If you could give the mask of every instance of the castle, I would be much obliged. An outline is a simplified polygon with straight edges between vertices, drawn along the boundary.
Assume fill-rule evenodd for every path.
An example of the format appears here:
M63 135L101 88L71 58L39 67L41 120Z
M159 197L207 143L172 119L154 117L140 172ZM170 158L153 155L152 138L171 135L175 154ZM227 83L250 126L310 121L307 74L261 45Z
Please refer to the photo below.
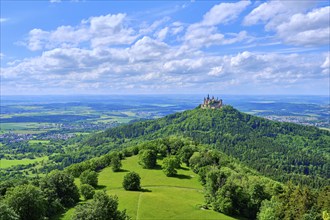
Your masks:
M223 105L222 99L219 100L218 98L215 99L213 95L211 99L208 94L207 98L206 99L204 96L204 102L205 103L201 104L201 108L205 109L209 108L210 109L217 109L222 107Z

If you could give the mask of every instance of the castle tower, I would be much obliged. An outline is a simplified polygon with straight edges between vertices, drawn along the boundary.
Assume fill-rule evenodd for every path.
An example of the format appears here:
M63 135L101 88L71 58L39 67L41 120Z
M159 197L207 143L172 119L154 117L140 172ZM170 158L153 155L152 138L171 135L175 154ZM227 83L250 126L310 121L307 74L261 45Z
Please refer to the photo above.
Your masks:
M202 105L201 104L201 108L206 109L218 109L222 108L223 104L223 102L221 98L220 100L217 96L216 100L214 96L213 95L211 100L209 94L208 94L206 98L204 96L204 101Z

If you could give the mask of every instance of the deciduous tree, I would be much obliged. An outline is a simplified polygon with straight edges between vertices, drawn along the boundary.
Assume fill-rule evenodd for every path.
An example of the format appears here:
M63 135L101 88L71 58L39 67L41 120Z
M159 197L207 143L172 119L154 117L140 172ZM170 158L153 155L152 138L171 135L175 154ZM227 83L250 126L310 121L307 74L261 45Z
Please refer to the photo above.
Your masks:
M139 174L138 174L134 172L129 172L124 176L123 185L124 189L126 190L137 191L141 189L140 182L140 178Z
M46 210L46 201L41 190L39 188L32 185L21 185L9 190L5 196L5 200L8 204L14 211L14 212L18 214L20 220L37 220L41 219L45 216Z

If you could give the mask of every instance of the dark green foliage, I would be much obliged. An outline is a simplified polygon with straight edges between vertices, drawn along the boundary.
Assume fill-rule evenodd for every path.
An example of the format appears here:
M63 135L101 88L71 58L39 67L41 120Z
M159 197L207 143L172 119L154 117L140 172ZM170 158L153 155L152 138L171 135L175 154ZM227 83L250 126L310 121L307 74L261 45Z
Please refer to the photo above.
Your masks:
M242 187L235 183L231 181L229 181L221 188L217 191L216 200L212 203L215 210L216 210L229 215L239 215L249 217L249 208L248 206L249 202L249 198L248 196Z
M7 202L8 206L14 210L14 212L18 214L20 220L37 220L41 219L45 216L46 212L46 202L42 192L39 188L31 185L21 185L9 190L6 194L5 198L5 202ZM12 215L13 218L16 215Z
M112 158L111 159L111 166L113 171L116 172L120 171L120 170L122 166L120 158L118 154L113 154Z
M87 200L93 198L94 194L95 194L95 190L94 189L91 185L87 184L82 184L80 188L80 191L83 197Z
M52 171L49 175L42 179L40 183L40 187L47 199L48 199L48 203L54 203L55 207L58 209L60 209L59 205L61 204L65 207L70 207L76 204L79 200L79 191L77 186L75 185L73 177L67 173L62 171ZM53 211L49 210L47 212L54 213Z
M178 168L180 167L180 163L177 157L173 156L168 156L170 157L167 157L163 160L162 169L166 176L173 176L178 173L177 172L176 168Z
M100 140L115 141L122 139L135 141L148 140L176 135L192 138L194 142L210 145L236 158L265 175L276 179L280 181L285 182L290 179L296 183L307 185L317 188L330 184L330 163L326 156L330 140L329 131L321 130L314 127L310 127L289 123L284 123L276 122L239 112L230 106L226 106L221 109L214 110L208 109L196 109L170 115L156 120L139 122L111 129L97 136ZM167 154L176 154L183 145L181 141L164 141L158 146L165 150ZM164 150L159 153L163 154Z
M98 183L98 174L94 171L89 170L85 170L85 171L81 173L80 178L81 183L84 184L88 184L94 187L96 187Z
M250 195L249 214L249 216L255 217L257 214L263 201L271 198L271 197L267 192L266 194L264 185L258 183L252 183L252 186L250 186L251 190Z
M157 153L153 150L147 149L145 150L141 150L139 153L139 163L143 168L150 169L154 168L156 165L157 157Z
M112 153L110 153L97 158L93 158L91 159L80 163L74 164L66 168L66 171L75 177L79 177L83 171L88 170L92 170L97 171L102 169L110 165L112 156Z
M139 174L138 174L134 172L130 172L125 175L123 180L123 184L122 184L125 190L133 191L137 191L141 189L140 182L140 178Z
M195 173L198 173L201 168L207 166L212 165L216 166L220 165L220 156L219 152L215 151L208 151L204 152L197 152L194 154L192 156L189 161L190 166Z
M0 220L19 220L19 217L13 209L14 208L9 207L5 202L0 200Z
M212 168L208 168L211 169L207 172L205 180L205 187L207 202L212 202L213 198L215 197L217 192L220 188L224 186L227 180L228 176L225 172L219 170L218 168L214 167Z
M184 146L180 149L179 154L180 157L182 162L186 164L188 167L189 165L189 160L193 154L195 150L194 148L195 147L191 145L189 146Z
M96 192L94 196L92 201L85 203L81 205L77 206L76 210L72 219L75 220L127 220L130 218L126 215L126 211L119 211L118 208L118 198L115 196L110 196L108 195L104 192Z

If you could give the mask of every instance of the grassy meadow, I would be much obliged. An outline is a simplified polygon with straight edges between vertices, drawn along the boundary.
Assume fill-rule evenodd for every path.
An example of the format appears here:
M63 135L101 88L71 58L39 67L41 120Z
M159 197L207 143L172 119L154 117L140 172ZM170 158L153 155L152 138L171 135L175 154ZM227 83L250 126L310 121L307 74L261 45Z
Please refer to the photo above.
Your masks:
M138 156L133 156L122 161L123 166L121 172L114 173L109 166L99 173L99 183L98 190L105 190L110 195L117 195L119 199L119 210L125 209L132 220L145 219L208 219L226 220L235 219L211 210L205 210L200 207L204 202L204 198L202 192L203 188L198 180L198 176L186 167L179 169L177 177L166 177L160 167L151 170L142 168L138 163ZM125 191L122 187L122 181L125 174L130 171L136 171L141 177L141 185L143 190L141 192ZM74 212L74 208L69 210L62 216L57 219L69 220ZM75 179L77 185L80 185L79 179ZM161 165L162 161L158 160L158 164Z
M0 168L7 168L12 166L21 165L26 165L31 164L37 162L39 162L43 160L48 160L48 156L43 156L45 157L39 157L34 159L30 159L26 158L20 160L16 159L12 160L4 159L0 159Z

